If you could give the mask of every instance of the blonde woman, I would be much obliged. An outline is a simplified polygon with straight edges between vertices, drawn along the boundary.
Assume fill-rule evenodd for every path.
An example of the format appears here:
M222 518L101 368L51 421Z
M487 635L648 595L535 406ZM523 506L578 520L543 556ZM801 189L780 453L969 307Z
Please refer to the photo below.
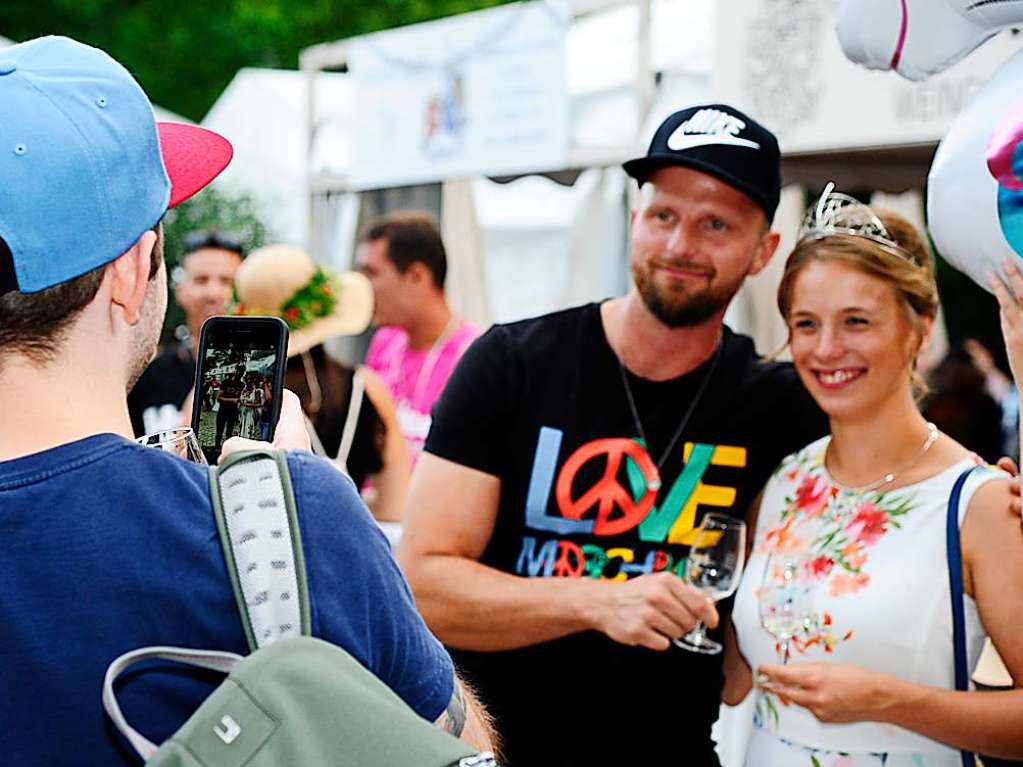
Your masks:
M957 767L965 762L960 750L1023 758L1023 690L990 693L955 692L951 597L946 550L946 510L955 480L980 459L924 420L916 405L915 358L931 334L938 303L932 260L920 235L902 217L881 214L829 189L808 216L801 239L789 259L778 292L778 305L787 323L792 354L800 378L830 419L831 434L786 459L765 487L759 507L752 552L733 612L735 635L726 664L725 702L740 701L757 681L755 727L746 762L749 767L799 765L810 767ZM965 604L965 651L971 668L989 634L1017 685L1023 682L1023 637L1017 615L1023 600L1023 534L1012 510L1009 478L1000 472L980 467L965 480L958 512ZM789 595L781 610L799 601L802 630L792 638L767 634L779 581ZM1023 340L1009 345L1015 371L1023 369ZM1023 313L1007 302L1006 311L1023 328Z

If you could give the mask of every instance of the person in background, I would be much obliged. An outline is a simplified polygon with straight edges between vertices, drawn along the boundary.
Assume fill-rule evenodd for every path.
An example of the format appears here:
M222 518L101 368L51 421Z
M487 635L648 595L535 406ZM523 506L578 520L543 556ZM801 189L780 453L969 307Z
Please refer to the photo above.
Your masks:
M201 326L210 317L226 313L231 301L234 274L244 257L244 248L235 237L212 230L199 230L189 233L185 239L183 260L173 276L175 296L185 314L188 333L182 340L167 347L150 365L129 394L128 403L133 430L137 436L179 426L182 421L182 408L193 387L196 369L195 354Z
M399 424L414 461L423 447L431 422L431 411L463 353L479 334L479 329L454 314L447 302L444 290L447 267L445 248L435 219L425 212L399 211L369 221L362 231L356 253L358 268L370 280L375 300L373 322L378 328L367 351L366 365L381 377L396 403Z
M1019 393L1016 385L996 364L993 356L985 345L973 338L964 340L962 346L984 378L986 392L1001 406L1003 443L1001 455L1010 457L1018 461L1019 457Z
M950 350L943 360L927 374L928 390L920 406L925 418L934 423L946 434L991 463L1006 455L1002 411L996 400L989 394L984 375L975 364L970 354L961 346Z
M254 250L236 273L236 286L239 299L238 313L271 314L285 319L290 328L285 386L297 394L308 419L314 451L332 460L363 490L376 520L393 544L400 534L400 520L409 478L409 460L389 390L375 373L364 366L349 367L331 356L322 344L330 337L359 334L368 327L373 309L373 294L366 277L354 271L335 275L316 265L306 252L297 247L276 244Z

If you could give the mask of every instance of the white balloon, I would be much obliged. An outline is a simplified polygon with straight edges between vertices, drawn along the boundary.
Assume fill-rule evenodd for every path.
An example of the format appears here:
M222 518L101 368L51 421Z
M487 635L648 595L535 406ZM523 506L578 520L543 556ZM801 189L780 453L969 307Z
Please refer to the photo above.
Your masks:
M870 69L893 70L911 80L922 80L951 66L1002 29L1023 22L1023 0L834 0L836 28L841 46L847 58Z
M928 178L928 225L939 254L989 291L989 280L995 272L1004 275L1001 264L1005 258L1023 268L1023 189L1023 51L1003 65L979 91L956 119L937 150Z

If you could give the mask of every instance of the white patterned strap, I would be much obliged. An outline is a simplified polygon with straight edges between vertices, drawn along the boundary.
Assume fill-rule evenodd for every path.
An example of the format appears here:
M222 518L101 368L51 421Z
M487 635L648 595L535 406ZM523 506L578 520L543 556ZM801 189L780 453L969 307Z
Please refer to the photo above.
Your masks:
M211 491L220 498L215 504L226 560L251 648L255 650L281 639L309 634L307 594L301 543L287 469L286 457L273 451L257 451L232 456L221 466L211 471Z
M109 665L104 678L102 698L104 708L114 725L143 759L147 760L155 754L158 747L130 725L125 718L114 693L113 687L117 677L132 665L143 660L157 658L175 661L187 665L210 669L229 674L241 659L239 655L232 653L212 651L203 651L165 646L153 646L141 648L122 654Z

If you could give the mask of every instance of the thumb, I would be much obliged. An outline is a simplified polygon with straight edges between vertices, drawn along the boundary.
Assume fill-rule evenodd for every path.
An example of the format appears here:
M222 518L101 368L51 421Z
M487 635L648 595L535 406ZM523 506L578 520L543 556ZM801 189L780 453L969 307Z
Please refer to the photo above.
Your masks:
M272 447L269 443L236 436L230 438L224 442L218 462L218 464L222 463L231 454L247 450L258 449L267 449Z
M765 664L758 667L757 671L758 675L757 679L758 683L762 684L766 682L789 685L798 685L804 675L803 671L798 664L793 665Z

